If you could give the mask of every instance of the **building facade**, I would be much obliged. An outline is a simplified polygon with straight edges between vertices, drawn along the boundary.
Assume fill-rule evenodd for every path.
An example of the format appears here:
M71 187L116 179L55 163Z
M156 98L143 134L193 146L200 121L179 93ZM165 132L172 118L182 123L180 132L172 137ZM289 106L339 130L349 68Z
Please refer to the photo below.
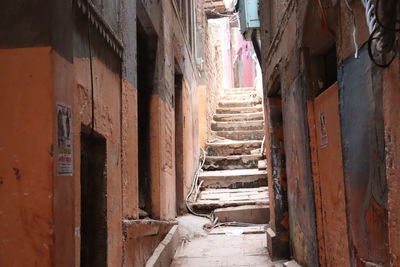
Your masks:
M196 170L199 155L197 105L197 91L198 79L196 59L196 1L141 1L129 0L111 1L95 0L53 1L40 0L23 3L1 3L0 96L1 107L0 162L0 266L142 266L172 226L171 220L185 209L184 200Z
M274 258L292 257L300 264L306 266L400 266L398 219L399 178L398 159L398 115L395 108L398 94L399 61L394 43L398 36L393 23L398 15L398 2L390 1L374 7L379 22L373 22L364 1L260 1L262 60L266 117L266 136L271 206L271 227L267 230L268 248ZM383 48L378 54L374 47L379 39ZM378 67L390 62L393 57L393 62L384 67Z

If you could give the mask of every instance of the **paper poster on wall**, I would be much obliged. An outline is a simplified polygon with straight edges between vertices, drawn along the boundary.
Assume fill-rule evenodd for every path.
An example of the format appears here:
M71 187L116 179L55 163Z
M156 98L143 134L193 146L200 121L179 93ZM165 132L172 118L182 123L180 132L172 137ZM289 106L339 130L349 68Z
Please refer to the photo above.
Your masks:
M73 176L73 163L72 156L73 152L72 147L72 109L68 106L57 102L57 143L58 163L57 170L58 176Z
M328 137L327 126L326 117L325 113L320 113L320 137L321 135L320 146L322 147L326 147L328 144Z

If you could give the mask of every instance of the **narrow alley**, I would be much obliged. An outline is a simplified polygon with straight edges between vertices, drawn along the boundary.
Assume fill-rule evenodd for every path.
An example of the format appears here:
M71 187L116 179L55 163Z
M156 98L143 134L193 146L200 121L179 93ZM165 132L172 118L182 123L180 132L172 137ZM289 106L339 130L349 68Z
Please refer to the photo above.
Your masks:
M229 267L233 266L274 267L400 267L400 0L45 0L0 2L0 267Z

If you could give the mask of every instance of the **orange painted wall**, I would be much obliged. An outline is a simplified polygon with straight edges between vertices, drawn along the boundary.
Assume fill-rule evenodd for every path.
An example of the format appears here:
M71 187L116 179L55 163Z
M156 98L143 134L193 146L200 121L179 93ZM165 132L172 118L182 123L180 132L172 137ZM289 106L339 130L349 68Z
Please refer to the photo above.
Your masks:
M54 149L55 153L54 164L54 169L55 177L53 181L54 199L54 233L55 237L54 252L54 266L73 266L78 262L75 256L75 201L74 197L75 195L75 182L79 174L73 172L73 176L58 176L56 171L57 167L57 148L55 145ZM53 111L56 115L56 103L62 103L66 105L73 106L73 67L72 63L53 50L53 64L52 68L53 80ZM55 144L57 144L57 131L54 131L53 138ZM53 125L54 129L56 129L56 125Z
M121 81L119 75L110 70L104 63L96 58L93 58L94 97L95 131L104 136L107 140L107 160L106 164L107 178L107 215L108 237L108 266L120 266L122 261L122 195L121 172L121 166L120 111L120 105ZM91 119L91 103L90 76L89 60L86 58L74 58L75 87L73 88L74 92L74 112L75 116L73 120L74 137L74 173L80 174L80 140L81 124L90 125ZM75 182L75 211L76 227L78 234L80 230L80 180L78 177ZM76 255L79 259L80 247L79 233L76 237Z
M156 219L174 219L176 215L176 196L175 189L176 185L175 174L175 165L174 161L175 155L175 147L174 136L175 132L174 125L174 111L170 104L167 103L157 94L151 96L150 104L151 116L150 114L151 150L151 183L152 205L152 216Z
M123 218L136 219L138 218L138 197L139 193L138 186L138 147L137 145L138 141L137 118L137 92L128 81L123 81L123 97L122 102L123 122L122 133L123 143L122 168L123 210Z
M53 266L54 232L53 203L53 123L52 62L51 49L47 47L0 50L0 123L1 127L0 138L0 266Z

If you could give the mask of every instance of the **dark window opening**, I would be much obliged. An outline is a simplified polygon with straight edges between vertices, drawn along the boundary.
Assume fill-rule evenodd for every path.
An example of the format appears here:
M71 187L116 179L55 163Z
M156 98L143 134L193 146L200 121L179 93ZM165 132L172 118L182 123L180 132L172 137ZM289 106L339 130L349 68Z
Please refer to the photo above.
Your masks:
M325 53L321 55L317 55L312 57L312 70L315 90L314 98L320 94L333 85L337 80L337 64L336 45L334 45L329 49Z

